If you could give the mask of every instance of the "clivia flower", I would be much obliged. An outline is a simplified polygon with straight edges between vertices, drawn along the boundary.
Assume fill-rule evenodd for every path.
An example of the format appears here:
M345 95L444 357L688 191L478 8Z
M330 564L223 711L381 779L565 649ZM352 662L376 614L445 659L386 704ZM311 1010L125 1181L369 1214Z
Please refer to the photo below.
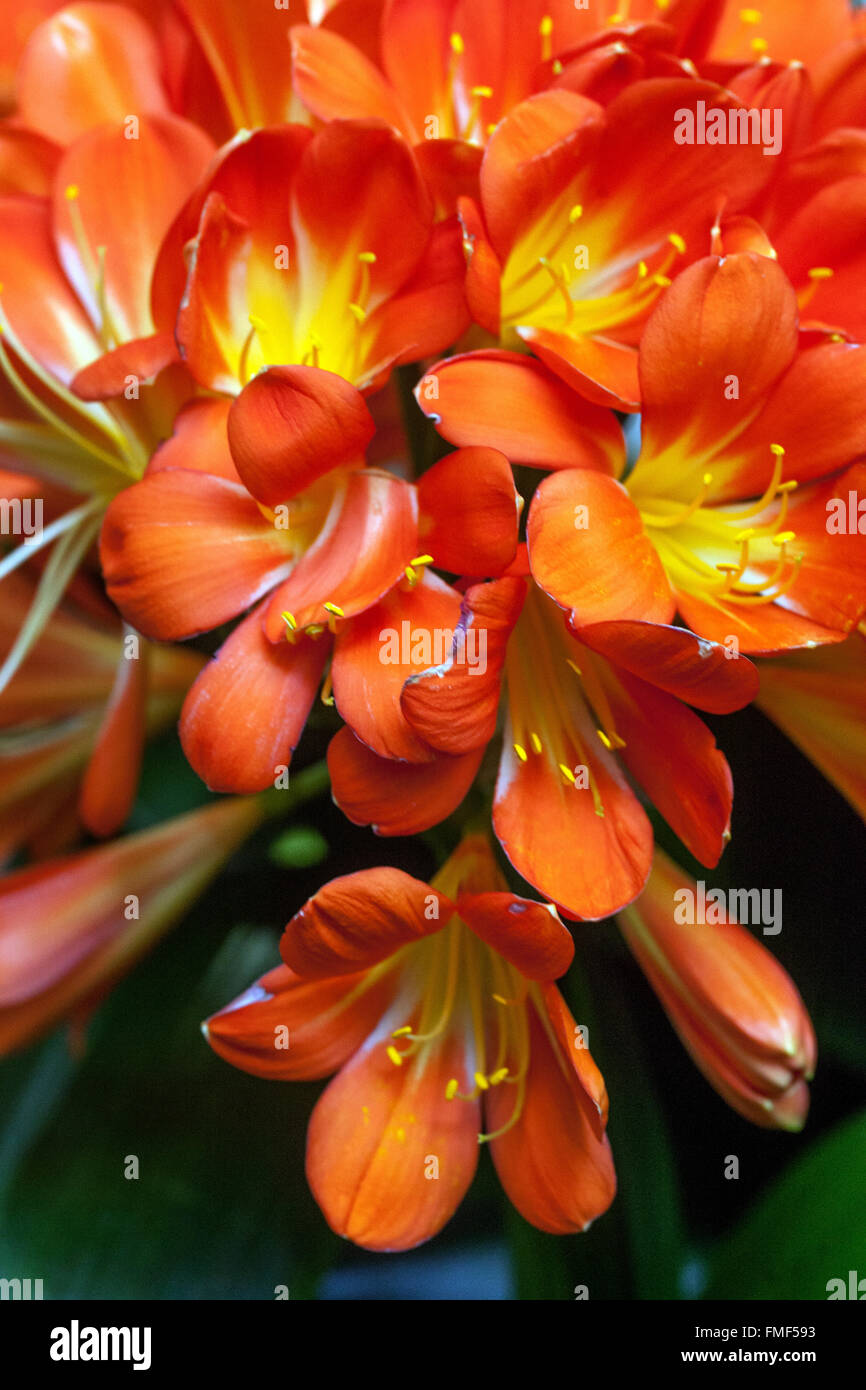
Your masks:
M550 907L509 893L485 837L467 836L429 886L394 868L376 868L337 878L312 897L287 925L280 949L285 962L204 1024L205 1036L218 1054L241 1069L272 1080L314 1079L338 1072L313 1111L307 1139L307 1177L331 1228L363 1247L380 1251L406 1250L434 1236L452 1216L473 1179L481 1143L486 1144L509 1198L529 1222L553 1234L581 1231L608 1208L616 1190L613 1163L606 1134L607 1098L603 1081L553 980L567 969L574 950L571 937Z
M710 231L722 206L729 215L738 212L768 180L770 163L754 145L719 146L708 159L704 146L672 144L676 113L701 101L725 109L738 104L730 94L710 84L679 77L635 82L605 107L577 93L554 91L533 96L506 116L490 139L480 170L480 204L466 197L460 203L468 259L467 296L473 317L508 349L521 341L571 385L597 403L634 412L640 403L635 347L648 316L661 293L681 267L710 247Z
M791 979L767 949L742 926L731 920L715 925L677 920L677 893L694 893L694 884L658 849L646 893L618 917L621 930L686 1048L711 1085L740 1115L763 1127L799 1130L804 1124L809 1102L808 1082L814 1073L817 1048L809 1015Z
M501 402L496 354L473 354L435 366L437 428L454 443L471 444L481 435L515 462L556 467L534 493L527 525L529 563L536 582L569 614L574 629L619 619L668 625L676 613L699 634L736 652L767 653L843 640L866 609L866 551L858 534L829 534L827 502L866 487L863 465L855 462L866 450L866 420L858 404L866 384L866 348L830 337L798 336L797 300L787 278L773 260L750 252L706 258L682 273L657 307L645 330L640 349L641 451L633 470L619 482L602 464L582 465L588 450L560 396L547 393L545 413L538 411L538 366L532 362L510 370L507 408ZM566 467L569 435L582 467ZM432 412L420 390L421 407Z
M571 918L602 919L639 895L651 868L653 829L626 772L639 784L692 852L705 864L716 864L727 842L733 791L729 767L708 729L685 704L718 713L739 709L754 696L758 676L750 661L728 662L723 649L682 629L639 622L603 622L570 632L565 616L530 579L507 577L466 589L453 651L444 664L405 674L399 709L406 728L437 761L394 762L370 750L347 727L331 743L329 763L335 800L349 818L391 835L419 827L419 809L427 812L426 826L450 813L464 796L463 765L476 766L499 726L501 703L504 707L501 754L493 804L493 828L514 869ZM482 634L487 656L485 672L474 671L458 654L470 632Z
M501 572L512 560L518 539L516 495L508 462L493 450L460 451L430 471L419 488L382 469L364 466L364 451L375 429L361 393L339 376L309 365L273 368L258 374L231 406L220 459L214 447L195 454L201 465L190 467L185 445L187 417L179 423L179 435L157 453L143 481L120 494L109 509L101 537L102 566L109 594L135 628L161 641L188 638L246 613L189 693L181 720L181 739L191 764L214 790L259 791L272 784L279 769L289 764L334 646L334 670L325 687L342 698L341 647L352 640L353 621L398 588L411 608L431 602L441 617L459 613L459 596L424 571L435 562L460 571L467 562L483 574ZM210 422L207 437L220 441Z

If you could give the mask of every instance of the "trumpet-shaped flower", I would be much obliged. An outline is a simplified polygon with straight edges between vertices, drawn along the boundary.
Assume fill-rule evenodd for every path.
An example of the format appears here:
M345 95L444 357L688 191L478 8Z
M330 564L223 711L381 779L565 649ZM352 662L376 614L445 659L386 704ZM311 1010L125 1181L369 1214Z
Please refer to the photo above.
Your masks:
M405 1250L437 1234L454 1212L475 1174L480 1142L487 1145L510 1200L532 1224L556 1234L584 1230L612 1201L616 1185L606 1130L607 1100L604 1083L553 981L566 969L574 951L571 938L550 907L510 894L484 837L467 836L429 886L396 869L371 869L336 879L308 901L287 926L281 947L284 963L204 1025L210 1045L231 1064L268 1079L306 1079L338 1073L317 1103L308 1130L306 1175L331 1228L366 1248L383 1251Z

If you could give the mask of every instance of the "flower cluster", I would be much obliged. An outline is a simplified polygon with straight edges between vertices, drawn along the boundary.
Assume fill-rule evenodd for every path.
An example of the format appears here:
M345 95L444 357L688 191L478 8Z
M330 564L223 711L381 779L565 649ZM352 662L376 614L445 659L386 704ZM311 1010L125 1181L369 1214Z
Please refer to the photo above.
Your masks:
M796 1129L804 1123L816 1047L805 1005L768 949L733 918L683 921L677 901L695 885L656 845L658 831L712 871L731 836L733 777L713 731L754 700L866 815L866 410L866 25L845 0L766 0L759 10L723 0L303 0L158 0L154 4L14 2L0 69L0 503L7 548L0 562L0 846L10 868L0 885L0 1047L10 1048L89 1010L267 816L283 814L325 779L304 763L304 730L318 701L331 733L326 767L334 801L350 821L385 839L443 828L453 851L428 885L391 866L330 881L287 922L279 965L204 1025L211 1047L236 1067L273 1080L335 1076L317 1104L308 1132L308 1181L332 1229L373 1250L403 1250L435 1235L457 1208L486 1143L511 1202L540 1229L583 1231L615 1196L605 1085L558 986L591 923L617 915L623 937L695 1062L727 1102L757 1124ZM127 836L146 738L177 721L185 759L220 802Z

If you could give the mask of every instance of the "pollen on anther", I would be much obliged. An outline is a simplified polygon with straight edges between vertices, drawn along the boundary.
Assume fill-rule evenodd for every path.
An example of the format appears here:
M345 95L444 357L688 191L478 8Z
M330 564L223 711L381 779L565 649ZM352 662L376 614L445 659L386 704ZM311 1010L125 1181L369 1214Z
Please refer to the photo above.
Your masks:
M687 247L685 240L679 233L670 233L668 239L671 245L681 254L685 254Z
M410 562L410 566L420 566L432 563L433 561L433 556L428 554L423 554L413 558Z
M344 618L345 614L344 610L333 602L324 602L323 607L331 614L337 617Z
M390 1044L387 1048L387 1055L393 1064L398 1067L402 1066L403 1061L403 1057L396 1047Z
M814 280L831 279L834 275L834 270L829 267L812 267L807 273L809 279Z
M652 277L652 282L656 285L662 288L666 288L670 286L672 282L670 278L662 274L657 274Z
M455 32L450 35L450 46L453 53L457 55L462 55L465 51L465 44L462 35Z
M542 742L538 734L533 732L529 735L533 750L537 754L541 754L543 746Z
M80 190L78 186L79 185L71 184L65 188L65 198L69 201L73 201L79 197Z
M447 1084L445 1091L446 1100L453 1100L458 1090L458 1079L452 1078Z
M479 1090L486 1091L489 1087L490 1084L488 1079L482 1072L476 1072L474 1075L474 1080Z
M579 220L583 215L584 210L582 204L577 204L570 209L569 217L569 221L572 225Z
M391 1037L396 1038L410 1034L412 1030L412 1025L405 1025L393 1031Z
M526 762L528 759L528 755L525 748L521 745L517 743L513 743L514 750L521 762Z
M369 251L365 251L358 254L358 260L365 264L375 264L377 261L377 257L376 253Z
M367 314L363 307L354 302L350 302L348 306L349 310L360 325L366 322Z
M559 764L559 769L566 780L573 785L576 783L576 778L574 773L571 768L564 764Z
M297 631L297 623L294 615L289 612L283 612L281 616L284 621L286 622L291 631Z
M774 443L770 445L771 452L777 457L783 457L786 452L785 447L777 443Z

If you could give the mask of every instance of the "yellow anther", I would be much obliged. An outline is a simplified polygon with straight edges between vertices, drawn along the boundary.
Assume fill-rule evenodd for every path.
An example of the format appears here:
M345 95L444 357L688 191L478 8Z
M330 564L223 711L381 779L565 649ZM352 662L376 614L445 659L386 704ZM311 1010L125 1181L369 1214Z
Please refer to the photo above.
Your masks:
M783 546L796 539L796 533L792 531L786 531L778 533L771 538L771 544L778 546Z
M508 1067L502 1067L490 1075L489 1081L491 1086L496 1086L506 1079L509 1074L509 1070Z
M481 1072L476 1072L474 1075L474 1079L479 1090L486 1091L489 1087L489 1082L487 1077Z
M452 52L456 55L462 55L465 51L465 44L462 36L459 33L455 32L450 35L450 45Z
M412 1032L412 1025L405 1025L393 1031L391 1037L396 1038L408 1035Z
M672 282L670 278L662 274L657 274L652 277L652 282L656 285L662 288L666 288L670 286Z
M762 21L762 12L753 8L745 8L740 11L739 17L742 23L749 25L759 25Z
M485 85L480 85L472 88L471 91L472 96L479 98L491 98L493 94L492 88Z
M641 260L638 266L638 277L642 279L648 275L648 267L645 261Z
M786 452L784 446L776 443L770 445L771 452L777 457L784 457Z
M766 52L769 46L767 40L759 37L757 37L751 40L750 46L753 52L757 54L762 54Z
M293 614L289 612L283 612L281 616L288 626L291 631L296 631L298 626L295 618Z
M344 610L333 602L326 602L322 605L329 613L341 618L345 618L345 614Z
M266 323L262 318L251 313L248 317L248 321L253 328L258 331L266 329Z
M669 241L680 254L685 254L687 249L686 243L683 237L677 233L670 233L668 239Z
M348 306L349 310L359 324L363 324L366 321L367 315L366 311L358 304L354 302L350 302Z
M542 37L547 37L552 34L554 26L553 18L549 15L545 15L541 20L539 26L539 32Z
M361 263L369 265L377 263L377 257L376 253L366 251L358 254L358 259Z
M563 62L558 58L553 61L552 70L553 74L557 76L563 72Z
M458 1079L452 1078L447 1084L445 1091L446 1100L453 1100L458 1090Z
M574 772L566 765L561 763L559 766L560 771L566 780L573 785L576 783L576 778Z
M827 267L814 267L809 269L808 274L808 278L812 280L820 280L833 278L834 274L834 269Z
M423 554L416 557L410 561L411 566L422 566L433 562L433 556L428 554Z
M528 756L524 747L518 743L514 743L513 747L520 761L525 762L528 760Z
M306 631L307 635L313 638L319 637L325 630L324 626L320 624L307 626Z
M505 998L501 995L497 993L493 993L492 996L495 1002L506 1006L511 1002Z
M398 1067L402 1066L403 1058L401 1054L395 1046L389 1045L387 1048L387 1055L393 1064Z
M570 209L569 220L570 224L576 223L583 215L584 210L582 204L577 204Z
M609 751L613 750L614 746L613 742L603 730L597 729L597 734L604 747Z
M582 671L576 664L573 660L567 658L567 664L579 678L582 677Z
M78 185L70 184L65 189L65 198L69 201L73 201L79 197L80 190Z
M543 746L542 742L538 734L533 732L529 735L533 750L537 754L541 754Z
M542 61L547 62L551 60L552 56L552 37L554 26L553 18L549 15L545 15L542 19L539 25L539 32L542 42Z

